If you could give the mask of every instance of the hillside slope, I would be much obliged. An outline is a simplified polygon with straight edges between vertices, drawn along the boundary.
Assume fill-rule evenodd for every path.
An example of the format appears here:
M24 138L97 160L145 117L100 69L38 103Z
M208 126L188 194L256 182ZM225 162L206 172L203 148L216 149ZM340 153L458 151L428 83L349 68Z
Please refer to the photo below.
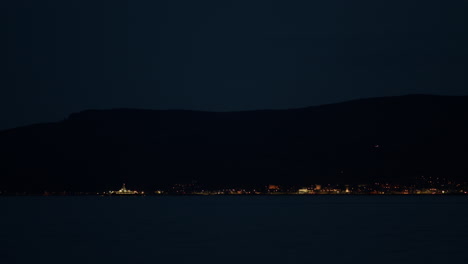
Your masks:
M364 183L379 180L399 182L408 181L418 176L438 176L468 181L468 97L451 97L420 95L408 96L364 99L341 103L299 109L237 112L217 112L138 110L134 109L90 110L74 114L64 121L18 128L0 132L0 190L33 192L50 191L99 191L117 187L124 181L138 188L151 190L159 186L196 180L201 183L212 185L300 184L337 182L344 183Z

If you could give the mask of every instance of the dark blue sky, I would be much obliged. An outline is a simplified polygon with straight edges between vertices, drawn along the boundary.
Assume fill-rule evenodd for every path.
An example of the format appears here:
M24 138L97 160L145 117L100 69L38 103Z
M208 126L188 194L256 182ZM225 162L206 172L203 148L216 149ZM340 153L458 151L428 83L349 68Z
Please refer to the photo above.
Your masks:
M274 108L290 108L342 101L356 98L421 93L460 95L468 94L467 78L468 62L468 23L467 19L468 1L427 0L423 1L397 0L256 1L252 0L195 1L189 0L151 1L91 0L4 0L0 3L2 37L1 52L0 129L38 122L61 120L70 113L91 108L112 108L127 107L159 109L191 109L223 111Z

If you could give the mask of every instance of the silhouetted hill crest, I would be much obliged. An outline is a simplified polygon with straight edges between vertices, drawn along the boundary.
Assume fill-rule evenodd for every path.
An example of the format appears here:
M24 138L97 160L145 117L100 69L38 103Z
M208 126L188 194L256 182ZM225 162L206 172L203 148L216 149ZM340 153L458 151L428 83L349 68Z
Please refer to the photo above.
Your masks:
M406 181L421 175L442 175L466 181L468 173L468 138L468 97L410 95L408 96L363 99L335 104L286 110L245 111L239 112L213 112L174 110L116 109L108 110L89 110L70 115L66 120L57 123L41 124L0 132L0 155L1 189L34 191L43 190L100 190L126 182L151 190L157 186L193 180L213 185L234 184L265 184L269 183L300 184L335 182L366 182L378 179L389 181Z

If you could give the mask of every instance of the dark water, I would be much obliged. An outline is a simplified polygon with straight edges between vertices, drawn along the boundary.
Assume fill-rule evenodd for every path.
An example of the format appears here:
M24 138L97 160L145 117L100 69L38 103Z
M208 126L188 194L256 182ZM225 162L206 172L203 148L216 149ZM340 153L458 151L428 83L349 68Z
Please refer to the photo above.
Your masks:
M468 197L441 196L217 196L204 197L1 197L0 242L0 263L232 263L468 263Z

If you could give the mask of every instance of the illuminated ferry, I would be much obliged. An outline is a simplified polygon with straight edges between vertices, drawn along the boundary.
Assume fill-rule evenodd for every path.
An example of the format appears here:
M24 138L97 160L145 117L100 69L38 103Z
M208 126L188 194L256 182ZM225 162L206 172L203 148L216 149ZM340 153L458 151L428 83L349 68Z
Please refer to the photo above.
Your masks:
M121 189L117 191L109 191L109 194L112 195L139 195L144 193L142 192L140 192L126 189L125 183L124 183Z

